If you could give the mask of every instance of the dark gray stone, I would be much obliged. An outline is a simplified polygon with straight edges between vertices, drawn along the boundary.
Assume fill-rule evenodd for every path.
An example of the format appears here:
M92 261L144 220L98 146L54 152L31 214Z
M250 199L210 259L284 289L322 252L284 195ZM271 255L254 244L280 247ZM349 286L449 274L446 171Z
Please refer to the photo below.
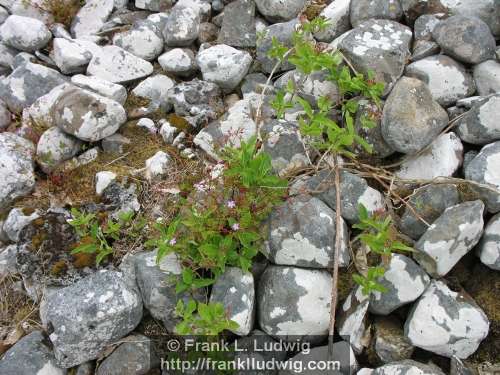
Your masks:
M457 133L462 140L468 143L483 145L493 142L500 139L500 128L498 125L498 119L500 115L500 93L481 100L472 104L472 108L460 119L455 124Z
M351 0L350 11L350 20L353 27L357 27L363 22L370 19L386 19L395 21L399 21L403 14L400 2L400 0Z
M238 0L230 3L224 8L224 16L220 32L218 36L218 42L224 44L235 47L255 47L256 41L255 14L255 3L250 0Z
M414 37L415 41L428 41L432 40L432 33L434 29L439 23L444 16L444 14L424 14L417 18L414 24Z
M281 0L256 0L255 2L257 7L259 11L265 18L271 22L278 22L287 21L293 18L295 18L304 7L306 3L306 0L289 0L285 1Z

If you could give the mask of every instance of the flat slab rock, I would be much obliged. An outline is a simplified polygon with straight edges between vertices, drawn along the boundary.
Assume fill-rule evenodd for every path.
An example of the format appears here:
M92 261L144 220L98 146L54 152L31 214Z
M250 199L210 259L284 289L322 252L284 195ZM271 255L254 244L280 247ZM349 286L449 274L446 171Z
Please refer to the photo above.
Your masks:
M470 297L450 290L443 282L433 280L428 288L409 313L405 326L405 335L412 344L425 350L447 357L457 356L458 358L465 359L475 352L483 339L487 336L489 329L489 322L486 315Z
M447 208L444 212L427 230L418 241L415 245L416 252L414 253L414 257L429 274L436 277L446 275L466 253L474 247L480 240L483 230L484 223L483 219L484 205L480 200L463 203Z
M318 339L318 336L327 336L330 316L331 278L329 271L319 270L313 270L291 267L276 266L272 265L267 267L260 279L257 291L257 302L259 325L266 333L272 336L279 336L282 340L287 338L282 336L290 336L290 340L294 340L294 336L305 336Z
M98 357L106 346L121 338L133 330L139 323L142 317L142 300L135 289L131 289L120 272L103 270L95 273L70 286L53 291L47 295L41 310L42 321L45 327L50 328L51 333L49 337L53 345L56 358L58 365L64 368L68 368Z

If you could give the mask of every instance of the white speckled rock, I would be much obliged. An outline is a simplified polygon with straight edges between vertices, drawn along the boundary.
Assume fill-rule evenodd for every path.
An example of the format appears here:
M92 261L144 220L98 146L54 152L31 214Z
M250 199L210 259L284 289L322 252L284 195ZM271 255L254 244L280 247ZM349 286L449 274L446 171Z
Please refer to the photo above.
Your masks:
M67 89L74 86L68 83L63 83L53 88L47 93L39 98L30 106L22 111L22 119L23 125L31 126L31 124L46 124L46 126L52 126L54 123L54 119L52 109L56 102Z
M272 22L287 21L293 18L295 18L304 7L306 3L306 0L256 0L255 2L258 9L261 14L268 20Z
M478 251L479 257L482 263L491 268L495 270L500 271L500 213L491 218L486 227L482 239L478 246Z
M169 165L170 167L172 161L169 155L163 151L159 151L150 158L146 160L145 165L145 171L144 173L147 180L151 182L152 181L158 180L164 177L168 174L169 170Z
M322 42L329 43L339 36L346 32L350 29L349 14L350 5L352 0L336 0L332 2L322 10L319 16L325 18L329 23L324 29L316 32L314 34L315 39Z
M53 345L57 362L59 366L66 368L97 358L106 347L130 332L138 325L142 317L142 301L140 295L126 283L123 274L115 271L101 270L67 287L56 290L46 296L41 312L41 316L44 327L51 327L52 331L49 337Z
M63 38L55 38L53 41L53 57L54 61L63 74L79 73L84 72L92 57L94 52L101 48L92 42L88 41L75 39L76 40L70 40Z
M269 236L264 251L269 259L274 263L280 265L287 265L310 268L328 268L333 267L336 230L335 229L335 212L319 199L305 195L300 195L288 199L286 203L276 208L271 214L269 220ZM348 266L350 259L347 243L348 237L346 225L342 219L340 259L339 266Z
M407 66L405 72L406 76L417 78L421 80L427 84L434 100L435 100L441 105L445 107L452 105L459 99L471 96L475 91L475 83L471 76L462 65L445 55L435 55L419 60Z
M159 63L165 72L181 77L190 77L197 69L195 61L194 53L188 49L175 48L161 55L158 59Z
M72 158L80 151L82 144L80 140L64 132L57 127L51 127L42 134L37 144L36 157L37 163L45 173L49 173L57 167L61 163Z
M87 76L79 74L71 77L71 83L79 87L96 92L96 93L114 100L123 105L127 98L127 91L125 87L94 76Z
M386 364L374 370L370 375L392 375L396 374L407 375L446 375L437 366L433 366L420 363L413 360L404 360Z
M113 46L109 45L102 48L98 53L94 54L92 59L87 69L87 74L99 77L114 83L126 83L131 81L149 76L153 71L153 66L148 62L132 54L117 46Z
M101 195L106 188L115 180L116 180L117 176L114 172L108 171L102 171L95 174L95 190L97 195Z
M53 88L66 82L66 78L57 71L38 64L28 63L19 66L7 77L0 81L0 96L7 105L10 110L14 112L21 112L24 108L28 107L36 101L40 97L50 92Z
M395 150L407 154L415 154L432 142L441 131L445 128L448 123L448 117L447 113L433 98L426 84L419 80L414 78L402 77L396 84L390 94L386 101L383 111L381 127L382 135L389 146Z
M204 80L215 83L224 90L231 91L240 83L248 71L252 62L252 58L248 52L241 51L227 45L221 44L205 49L197 54L196 61L202 73Z
M330 318L331 278L329 271L319 270L310 270L292 267L274 266L268 266L261 276L257 290L257 304L259 325L266 333L272 336L278 336L286 341L286 336L298 335L303 336L310 336L327 335ZM291 337L292 341L296 339Z
M431 275L437 277L446 275L464 255L478 243L482 235L484 223L483 218L484 204L478 200L463 203L450 207L431 225L418 241L415 245L416 252L413 254L416 261Z
M67 375L67 370L57 366L53 351L42 331L35 331L20 339L16 344L5 353L0 363L0 373L5 375L9 374L16 375Z
M488 60L484 62L475 66L473 72L474 79L476 84L479 95L485 96L496 93L500 93L500 63L496 61L492 60Z
M95 142L113 134L119 129L122 124L126 122L127 118L124 108L117 102L113 100L80 88L68 87L54 104L53 110L55 124L65 132L85 141Z
M437 177L451 177L458 169L461 165L463 160L463 145L459 138L452 132L448 133L442 134L433 141L425 151L415 156L411 156L404 160L400 168L396 173L397 176L404 179L433 179Z
M356 27L363 22L369 19L387 19L395 21L399 21L403 14L402 8L399 0L351 0L350 13L350 20L353 27Z
M423 349L443 356L450 357L454 355L464 360L476 351L481 341L487 336L489 329L489 322L487 316L471 298L465 295L457 293L451 290L442 282L433 280L425 292L414 306L408 316L405 326L405 335L412 344Z
M463 141L469 143L483 145L500 139L500 124L498 120L500 113L500 93L489 97L482 98L473 104L471 110L467 112L467 114L456 122L457 133Z
M349 342L355 352L359 354L363 351L366 341L364 338L366 329L366 320L369 304L369 296L363 295L361 286L357 286L350 293L340 308L338 315L337 330L340 336L344 339Z
M163 38L160 30L150 21L143 21L131 29L130 30L115 34L113 38L113 44L118 46L131 53L145 60L149 61L153 60L160 55L163 50L164 44Z
M255 296L254 278L251 272L246 273L239 268L233 267L228 267L223 274L219 276L212 289L210 297L210 303L221 303L226 310L228 319L235 321L240 327L232 332L240 336L247 336L252 330L254 322Z
M72 22L71 28L71 32L75 38L79 38L95 34L100 31L103 26L112 12L114 7L114 0L88 0L82 8L81 7Z
M135 0L135 6L140 9L144 9L156 12L160 12L169 9L174 1L170 0Z
M132 94L137 97L149 100L149 105L146 107L142 107L136 110L139 116L143 116L154 112L160 109L166 112L170 111L171 107L171 104L168 97L169 90L175 86L175 81L163 74L157 74L142 81L132 90Z
M368 20L359 25L342 38L338 45L341 51L353 65L356 70L365 74L372 70L375 74L375 80L381 82L385 83L384 95L388 94L398 79L402 74L406 63L410 56L409 48L412 37L411 29L403 25L393 21L387 20Z
M25 139L11 133L0 133L0 210L7 208L14 200L30 193L35 186L34 163L33 158L35 150L33 144Z
M157 133L157 129L155 124L154 121L148 118L142 118L137 122L137 126L144 128L144 129L153 134Z
M172 144L174 140L174 137L177 132L177 128L173 127L168 121L164 120L163 123L160 119L161 127L159 133L163 139L163 141L167 144Z
M415 21L413 29L414 29L414 37L415 41L432 41L432 32L436 26L440 22L442 18L446 15L442 13L437 14L424 14L417 18Z
M33 18L14 15L10 15L7 19L0 27L0 39L6 44L19 50L31 52L38 50L46 46L52 38L52 35L44 23Z
M22 229L36 219L40 217L39 213L40 212L36 211L26 216L21 208L13 208L9 213L7 217L4 222L2 230L6 234L10 241L15 242L19 242L19 235Z
M500 174L498 166L500 162L500 142L495 142L483 147L478 155L471 160L465 168L464 172L465 178L492 187L490 189L479 187L474 188L479 194L481 198L485 203L489 212L495 213L500 211Z
M446 54L462 62L469 64L477 64L487 60L493 58L495 53L495 40L487 24L478 18L457 15L448 18L440 22L434 29L432 33L434 39Z
M199 33L200 17L198 10L190 7L184 7L179 4L173 7L167 20L163 34L166 45L174 47L177 46L188 46L197 39Z
M424 270L417 265L412 259L400 254L393 254L387 267L384 276L379 279L379 283L387 289L387 292L381 293L376 291L371 294L371 299L369 309L371 313L382 315L387 315L403 305L410 303L417 299L424 291L431 280Z

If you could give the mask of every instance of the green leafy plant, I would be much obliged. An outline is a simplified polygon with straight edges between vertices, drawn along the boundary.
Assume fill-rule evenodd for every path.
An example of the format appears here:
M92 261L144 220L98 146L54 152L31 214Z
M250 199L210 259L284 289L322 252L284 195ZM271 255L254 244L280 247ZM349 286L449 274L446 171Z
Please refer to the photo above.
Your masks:
M239 326L237 323L227 318L224 306L220 303L216 303L204 304L190 299L188 303L184 303L183 300L179 300L176 307L176 315L182 319L182 322L176 326L176 332L181 335L190 335L194 334L199 335L214 336L218 335L225 330L236 330Z
M398 233L393 224L390 216L388 214L385 218L374 215L369 215L368 211L364 205L359 204L358 209L359 223L353 225L353 227L362 231L356 238L358 239L373 252L382 256L382 259L388 261L394 252L401 251L413 251L413 249L397 239ZM374 291L386 292L386 290L378 281L385 273L384 267L377 266L375 267L369 267L366 275L353 275L353 280L362 287L363 294L367 295Z

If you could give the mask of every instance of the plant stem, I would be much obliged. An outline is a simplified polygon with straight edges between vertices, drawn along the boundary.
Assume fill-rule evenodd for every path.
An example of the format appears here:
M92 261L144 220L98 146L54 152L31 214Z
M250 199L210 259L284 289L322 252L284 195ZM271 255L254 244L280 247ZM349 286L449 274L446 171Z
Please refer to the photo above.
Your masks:
M338 270L339 256L341 244L342 229L341 224L341 207L340 184L340 165L337 153L333 154L334 164L335 181L336 199L336 214L335 227L336 233L335 238L334 261L333 267L331 299L329 332L328 345L329 357L333 360L333 340L335 324L337 300L338 300Z

